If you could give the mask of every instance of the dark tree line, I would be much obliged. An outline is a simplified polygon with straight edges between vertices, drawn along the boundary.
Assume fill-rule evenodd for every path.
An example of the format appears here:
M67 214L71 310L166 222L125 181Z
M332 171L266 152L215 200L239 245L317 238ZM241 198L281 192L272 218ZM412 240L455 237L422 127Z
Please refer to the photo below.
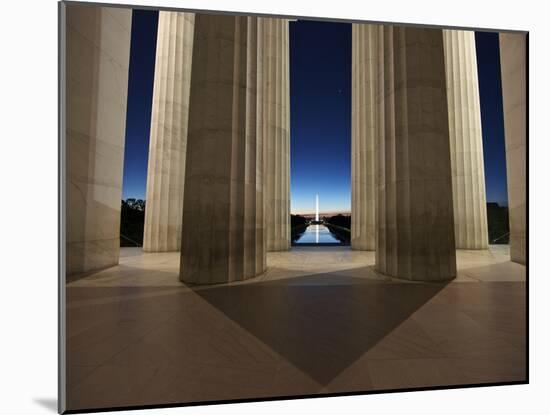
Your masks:
M144 224L146 201L139 199L130 198L121 201L120 245L123 247L139 246L143 246ZM504 206L500 206L496 203L487 203L488 236L490 244L509 244L509 220L508 207ZM334 236L343 243L347 244L350 240L351 220L351 216L339 214L337 215L323 218L327 226ZM291 238L294 243L305 231L309 223L309 219L300 215L291 215Z
M145 201L140 199L135 199L131 198L126 200L121 200L121 212L120 235L120 247L129 247L142 246L143 244L144 225L145 207Z
M341 227L351 230L351 217L352 216L339 214L328 218L325 218L325 221L329 224L335 225Z
M291 241L294 242L300 238L305 231L309 222L308 219L300 215L291 215L290 221L291 223Z
M504 206L499 206L498 203L491 203L487 203L487 220L489 239L489 244L509 244L509 218L508 207Z
M302 225L302 226L307 224L308 223L308 219L300 215L292 215L291 213L291 218L290 220L291 224L291 228Z
M351 240L351 216L347 215L338 214L324 219L325 223L331 234L343 244L345 245L349 245Z

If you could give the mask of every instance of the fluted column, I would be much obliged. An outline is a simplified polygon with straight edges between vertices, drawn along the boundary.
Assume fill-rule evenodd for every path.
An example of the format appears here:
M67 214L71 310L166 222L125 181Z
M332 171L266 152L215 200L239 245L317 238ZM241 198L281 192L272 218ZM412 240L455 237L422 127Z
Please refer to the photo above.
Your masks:
M352 31L352 168L351 183L352 198L351 215L351 243L352 249L361 250L374 250L376 243L375 233L376 229L376 189L375 185L376 171L376 158L375 145L378 133L377 128L378 115L376 103L378 90L378 38L377 34L380 29L378 25L352 24Z
M287 20L276 18L261 18L264 28L262 40L263 57L264 113L264 130L266 146L266 216L267 250L272 251L288 250L290 246L290 136L289 113L289 28Z
M527 63L526 40L525 34L519 33L500 33L499 38L504 120L506 153L508 199L510 226L510 248L511 260L526 265L526 190L527 186L526 169L526 163L527 149L526 145L527 125L527 74L526 67Z
M257 18L251 17L197 14L195 20L195 31L190 96L184 207L183 211L180 279L185 282L201 284L220 283L248 279L265 271L265 255L264 216L265 202L263 171L264 156L262 122L257 122L262 113L257 104L261 101L261 87L262 59L258 44L261 28Z
M488 249L487 215L480 105L475 38L474 31L454 30L443 30L444 43L450 142L456 249Z
M395 277L413 280L447 280L456 277L456 268L451 168L443 43L442 30L385 26L377 33L379 46L379 112L377 202L377 214L376 267L381 272Z
M176 251L180 249L184 185L191 64L193 44L194 14L186 13L160 11L159 16L150 136L143 249L149 252Z
M120 241L120 219L129 61L132 11L128 9L67 4L64 9L66 14L66 125L66 206L67 228L66 237L67 275L79 274L118 264Z

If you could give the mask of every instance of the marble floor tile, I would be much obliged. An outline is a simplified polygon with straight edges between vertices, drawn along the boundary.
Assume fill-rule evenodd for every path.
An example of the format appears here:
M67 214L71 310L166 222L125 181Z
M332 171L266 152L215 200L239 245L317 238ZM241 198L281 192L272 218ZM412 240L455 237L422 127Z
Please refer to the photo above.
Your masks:
M525 268L509 262L506 248L499 247L486 251L459 251L457 255L459 278L449 283L423 283L399 281L379 274L374 270L374 254L340 247L305 247L268 254L268 271L260 277L238 283L198 287L184 285L178 280L179 258L177 253L145 254L136 248L121 249L121 262L116 266L67 284L67 366L68 408L75 409L194 402L432 386L524 381L526 374Z

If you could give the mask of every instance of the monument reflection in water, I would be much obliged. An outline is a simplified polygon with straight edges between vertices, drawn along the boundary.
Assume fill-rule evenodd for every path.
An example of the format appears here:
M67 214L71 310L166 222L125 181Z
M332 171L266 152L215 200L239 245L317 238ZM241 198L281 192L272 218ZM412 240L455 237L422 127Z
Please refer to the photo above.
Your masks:
M336 239L330 231L325 225L317 224L312 224L307 227L305 231L294 243L297 244L324 244L328 243L333 244L337 244L342 243L337 239Z
M324 224L324 220L320 220L319 215L319 196L317 193L316 198L316 207L315 220L310 222L310 223L303 233L292 243L294 244L339 244L341 243Z

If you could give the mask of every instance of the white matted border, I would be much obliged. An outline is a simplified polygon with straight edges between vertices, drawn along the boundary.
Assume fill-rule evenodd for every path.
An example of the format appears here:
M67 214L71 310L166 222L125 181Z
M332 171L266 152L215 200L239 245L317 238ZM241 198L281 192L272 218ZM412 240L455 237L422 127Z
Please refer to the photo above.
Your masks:
M13 0L3 3L0 24L2 49L0 106L2 117L0 156L1 197L0 202L0 248L2 288L1 311L1 361L2 397L0 404L3 413L55 413L57 389L57 124L57 2L53 0ZM547 48L550 43L550 16L542 1L462 0L458 3L432 0L391 0L369 1L337 0L330 2L295 0L254 1L250 0L135 0L116 2L123 4L275 14L468 27L525 30L530 31L529 90L529 146L530 198L529 202L530 314L530 385L450 390L208 406L142 411L138 413L233 415L295 413L363 413L367 412L421 414L456 414L489 412L505 414L540 413L548 404L547 398L550 373L548 354L550 349L547 318L550 314L550 272L545 260L548 255L546 245L550 245L550 194L548 190L550 141L547 124L550 111L548 74L550 70Z

